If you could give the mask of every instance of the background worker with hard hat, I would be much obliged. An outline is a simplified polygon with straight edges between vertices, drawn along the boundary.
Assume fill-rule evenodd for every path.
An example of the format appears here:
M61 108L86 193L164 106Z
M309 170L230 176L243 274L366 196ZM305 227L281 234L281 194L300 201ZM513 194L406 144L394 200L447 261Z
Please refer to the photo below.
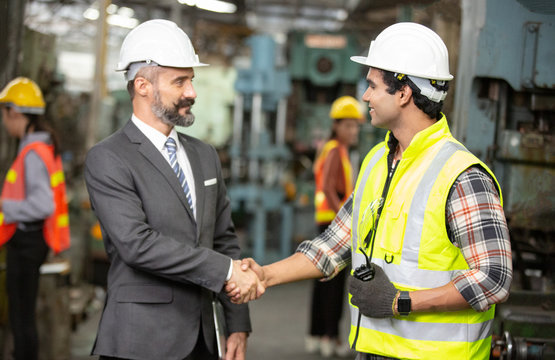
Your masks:
M333 102L330 111L330 116L333 120L330 138L324 145L318 155L314 165L315 187L315 220L318 226L319 232L324 232L334 218L345 201L349 198L354 186L353 171L349 155L349 147L357 144L360 124L364 119L361 109L361 104L354 98L350 96L342 96ZM319 350L322 356L329 357L335 354L342 356L348 355L349 351L339 338L339 324L343 309L345 281L345 272L342 271L330 281L323 282L318 280L314 281L312 294L310 324L310 335L306 341L306 349L310 354Z
M0 200L0 245L6 244L7 249L6 266L6 277L9 308L9 319L14 341L14 360L29 360L38 359L38 339L35 315L39 278L39 269L47 257L49 245L55 254L68 248L70 241L68 214L63 169L56 136L51 128L47 126L42 116L45 111L45 103L40 89L34 81L24 77L18 77L7 84L0 94L0 106L2 114L2 121L9 135L20 140L18 155L8 171L2 187L2 194Z
M301 244L293 256L262 268L251 260L244 261L259 274L267 286L313 277L331 277L351 262L353 270L349 286L351 310L351 346L359 352L357 359L401 358L406 359L489 359L495 304L507 299L512 276L511 249L500 189L493 173L452 136L441 108L448 89L449 74L447 49L439 36L427 27L413 23L397 23L383 30L371 44L367 57L355 56L352 60L370 67L367 77L369 86L362 98L369 103L372 125L389 130L384 141L370 151L363 162L353 194L340 211L326 232L315 239Z
M255 297L258 281L255 273L240 271L240 250L231 219L231 211L218 156L214 148L194 138L176 132L175 125L191 126L195 119L191 109L197 95L193 87L194 67L207 66L200 62L188 37L175 23L165 20L150 20L139 25L126 36L121 48L118 70L125 72L133 108L132 117L125 126L89 150L85 165L85 179L92 207L99 221L110 264L107 282L107 297L92 353L103 359L179 359L204 360L218 358L212 301L216 295L223 305L227 327L226 360L245 358L247 335L251 328L247 305L233 305L224 294L219 295L226 281L231 279L246 290L240 295L246 299Z

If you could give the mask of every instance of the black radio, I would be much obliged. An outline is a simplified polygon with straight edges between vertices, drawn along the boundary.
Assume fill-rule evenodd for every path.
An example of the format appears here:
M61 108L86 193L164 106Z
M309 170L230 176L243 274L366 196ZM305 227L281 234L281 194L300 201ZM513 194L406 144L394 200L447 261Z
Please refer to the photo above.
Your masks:
M363 264L355 269L353 276L359 280L364 281L369 281L373 279L375 274L375 270L372 264L368 265L367 264Z

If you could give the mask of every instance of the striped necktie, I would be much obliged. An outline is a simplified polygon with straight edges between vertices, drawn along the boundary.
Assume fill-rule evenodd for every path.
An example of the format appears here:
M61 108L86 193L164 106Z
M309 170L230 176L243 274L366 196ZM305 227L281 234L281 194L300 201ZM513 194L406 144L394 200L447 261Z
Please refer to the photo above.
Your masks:
M193 203L190 190L185 176L177 160L177 146L175 141L171 136L166 140L165 146L168 152L170 163L170 165L176 174L181 185L185 193L188 202L192 211L194 211Z

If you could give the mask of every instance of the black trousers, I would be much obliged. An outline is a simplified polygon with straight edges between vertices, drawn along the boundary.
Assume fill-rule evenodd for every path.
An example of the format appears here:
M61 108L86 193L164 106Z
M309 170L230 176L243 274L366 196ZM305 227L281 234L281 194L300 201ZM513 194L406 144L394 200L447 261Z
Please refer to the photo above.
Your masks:
M6 277L9 312L9 319L14 341L14 360L38 360L38 336L36 322L36 308L39 280L39 268L45 260L48 253L48 247L44 239L42 229L31 231L22 231L18 229L7 245Z
M339 335L339 324L343 309L345 290L346 271L344 270L331 280L324 282L318 280L314 280L313 287L311 307L310 335L315 336L325 336L336 339ZM320 233L326 230L329 225L319 225Z

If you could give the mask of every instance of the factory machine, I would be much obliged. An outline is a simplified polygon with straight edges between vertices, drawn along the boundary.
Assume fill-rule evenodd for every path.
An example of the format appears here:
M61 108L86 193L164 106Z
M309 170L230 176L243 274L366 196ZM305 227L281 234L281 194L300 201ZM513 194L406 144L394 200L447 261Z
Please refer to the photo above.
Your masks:
M347 34L307 33L296 32L290 35L289 59L294 95L291 100L291 108L295 124L295 147L297 152L314 151L316 144L327 139L332 123L329 114L331 103L337 98L344 95L355 96L357 82L361 79L361 67L349 60L349 56L359 53L355 38Z
M504 194L504 207L510 230L514 271L513 283L508 301L498 306L493 331L494 335L492 358L507 359L555 359L555 295L553 278L555 267L555 188L554 184L555 164L555 2L548 0L462 0L461 41L455 103L454 134L475 154L487 163L496 174Z
M258 263L267 263L290 255L290 246L292 233L293 211L291 205L287 203L283 183L283 174L291 158L291 153L285 145L287 98L291 90L288 69L277 66L277 45L270 35L254 35L246 40L251 50L251 63L249 69L239 69L235 84L236 96L234 102L232 145L230 149L231 165L231 178L228 191L234 213L242 213L247 226L249 237L252 242L247 248L252 248L252 255ZM273 242L278 242L277 248L269 245ZM275 234L278 239L272 239Z

